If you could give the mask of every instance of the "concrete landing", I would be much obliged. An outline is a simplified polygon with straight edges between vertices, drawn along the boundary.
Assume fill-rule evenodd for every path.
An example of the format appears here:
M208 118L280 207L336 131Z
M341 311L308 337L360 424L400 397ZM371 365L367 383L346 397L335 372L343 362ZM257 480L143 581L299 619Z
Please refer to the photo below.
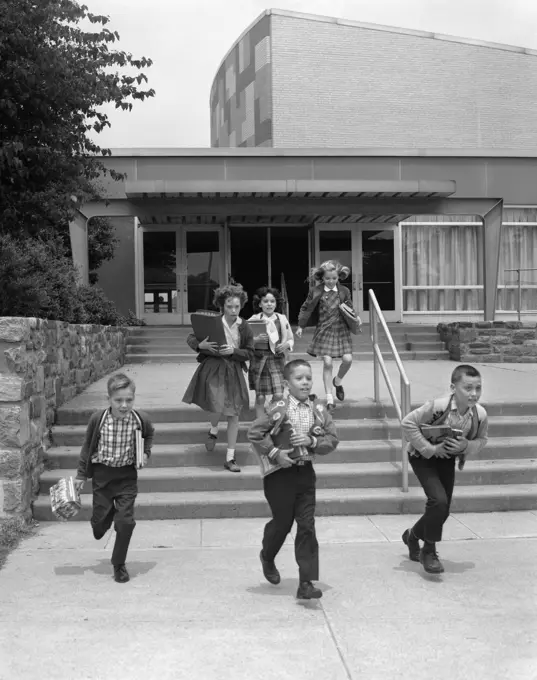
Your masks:
M537 669L537 512L453 515L447 522L445 539L439 551L447 571L440 577L427 576L419 565L409 561L399 535L415 518L396 516L318 518L318 533L321 546L321 585L325 595L319 602L301 603L295 599L297 572L290 539L277 559L283 582L275 588L264 581L257 558L263 519L139 522L135 531L129 563L132 581L121 586L112 580L109 560L113 541L94 542L87 523L45 523L10 556L0 575L0 679L5 680L64 680L253 680L387 680L536 680Z
M137 404L139 408L153 408L180 404L187 385L197 367L190 363L179 364L126 365L122 370L134 379L137 385ZM520 403L537 401L537 364L474 364L483 375L483 392L482 403L486 407L487 402ZM411 384L412 403L422 403L428 399L448 391L450 375L457 363L452 361L410 361L404 366ZM347 401L373 400L373 362L354 363L344 382ZM61 409L99 408L106 404L106 377L91 385ZM322 368L320 360L312 358L314 382L312 391L320 397L324 396L322 381ZM394 362L387 362L388 372L398 395L399 393L399 374ZM392 404L388 392L381 375L381 400L387 404ZM191 406L192 411L199 411L198 407ZM252 405L255 394L250 392Z

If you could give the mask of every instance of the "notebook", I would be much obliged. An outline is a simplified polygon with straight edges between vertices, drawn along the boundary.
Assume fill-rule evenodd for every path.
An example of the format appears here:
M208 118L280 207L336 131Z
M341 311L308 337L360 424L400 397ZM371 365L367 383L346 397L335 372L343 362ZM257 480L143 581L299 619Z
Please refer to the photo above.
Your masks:
M226 345L227 341L222 322L221 314L203 311L199 311L190 315L191 323L195 337L200 342L208 337L210 342L215 342L219 346Z
M135 448L136 446L136 468L139 469L143 468L144 464L144 442L141 429L136 429L135 433L136 437Z

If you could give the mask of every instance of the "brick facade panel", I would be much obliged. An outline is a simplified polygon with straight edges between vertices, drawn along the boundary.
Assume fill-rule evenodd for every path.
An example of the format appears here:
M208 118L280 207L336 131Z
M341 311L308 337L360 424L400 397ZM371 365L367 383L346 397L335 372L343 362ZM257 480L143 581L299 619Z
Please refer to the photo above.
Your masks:
M300 18L272 15L273 145L279 147L297 147L484 148L502 148L521 149L537 147L537 106L534 96L537 86L537 57L494 48Z

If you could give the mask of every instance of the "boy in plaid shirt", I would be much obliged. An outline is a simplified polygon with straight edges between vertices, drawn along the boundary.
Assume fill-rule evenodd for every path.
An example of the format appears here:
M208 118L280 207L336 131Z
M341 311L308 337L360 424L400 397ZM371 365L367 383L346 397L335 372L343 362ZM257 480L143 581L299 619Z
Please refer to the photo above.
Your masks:
M135 383L125 374L116 374L107 381L109 408L95 413L90 418L80 456L75 484L80 491L87 478L92 478L93 510L91 521L94 537L98 540L102 538L114 522L116 537L111 560L114 570L114 577L117 582L126 583L130 578L125 565L128 548L135 525L134 514L134 504L137 496L136 431L141 430L144 446L144 466L148 462L151 452L154 429L147 415L133 409L135 394Z
M295 541L295 557L299 567L299 586L296 598L303 599L321 598L323 592L311 582L318 579L318 544L315 531L315 507L316 477L313 464L315 454L325 455L333 451L339 443L334 423L326 407L310 396L312 385L312 371L309 362L302 360L294 360L286 364L284 371L285 384L289 392L288 398L273 402L267 413L254 421L248 433L248 437L259 459L265 495L272 512L272 518L265 527L260 557L265 578L274 585L280 583L280 576L274 561L295 521L297 525Z

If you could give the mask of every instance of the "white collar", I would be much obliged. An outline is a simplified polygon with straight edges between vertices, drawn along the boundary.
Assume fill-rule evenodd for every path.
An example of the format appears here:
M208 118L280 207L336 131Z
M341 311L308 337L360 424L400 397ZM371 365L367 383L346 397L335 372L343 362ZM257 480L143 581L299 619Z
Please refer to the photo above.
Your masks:
M242 322L242 318L241 317L237 317L236 321L230 326L227 322L224 315L222 315L222 322L231 330L232 327L236 325L239 326L240 326Z
M337 291L337 283L336 286L333 288L328 288L325 283L324 288L324 292L328 292Z

